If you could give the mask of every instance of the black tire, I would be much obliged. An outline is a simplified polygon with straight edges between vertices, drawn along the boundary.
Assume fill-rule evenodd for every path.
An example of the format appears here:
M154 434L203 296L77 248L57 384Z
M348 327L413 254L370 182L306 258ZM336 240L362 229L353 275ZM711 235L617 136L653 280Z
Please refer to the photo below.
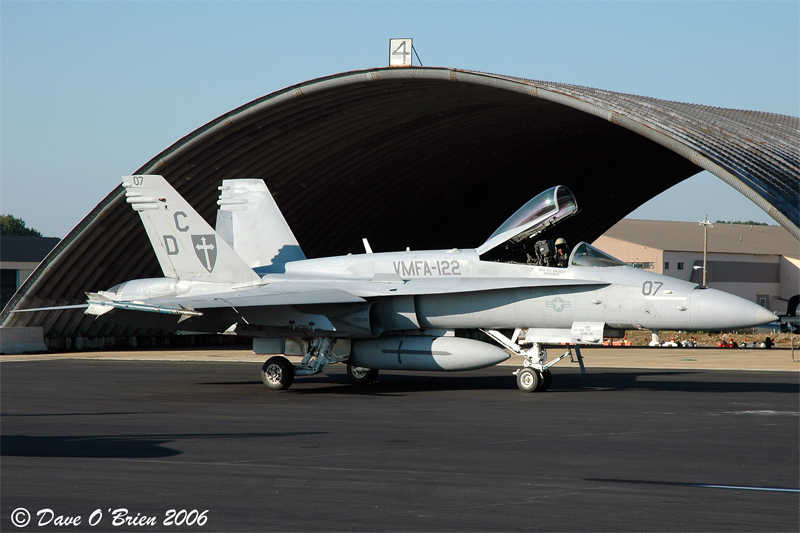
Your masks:
M347 368L348 382L354 385L363 386L375 381L378 375L378 369L368 369L364 367L355 366L348 363Z
M538 392L544 392L548 390L552 384L553 379L552 374L549 369L542 372L542 383L537 391Z
M262 380L267 387L274 390L284 390L289 388L293 382L295 375L293 366L285 357L279 356L274 356L266 361L262 367Z
M542 382L541 376L537 370L529 367L526 367L519 370L517 374L517 384L520 390L527 393L535 392L539 387Z

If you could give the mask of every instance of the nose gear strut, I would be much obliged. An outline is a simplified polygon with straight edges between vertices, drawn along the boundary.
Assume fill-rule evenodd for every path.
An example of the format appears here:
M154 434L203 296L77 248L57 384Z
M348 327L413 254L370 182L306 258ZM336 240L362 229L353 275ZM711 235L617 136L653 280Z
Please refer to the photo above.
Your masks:
M487 335L507 349L518 355L523 357L523 369L516 369L513 373L517 378L518 387L525 392L544 392L549 388L552 382L552 375L549 368L568 356L571 362L578 362L582 374L586 372L580 349L577 345L567 345L567 351L547 364L547 350L541 343L533 343L531 348L527 350L523 349L517 342L521 329L516 329L511 339L496 330L480 329ZM575 350L574 356L572 350L573 346Z

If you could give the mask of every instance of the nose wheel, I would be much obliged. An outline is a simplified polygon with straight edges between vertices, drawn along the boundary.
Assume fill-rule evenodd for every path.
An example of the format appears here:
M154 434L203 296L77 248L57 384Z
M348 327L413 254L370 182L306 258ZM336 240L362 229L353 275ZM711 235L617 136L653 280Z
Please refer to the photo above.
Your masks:
M521 330L517 329L511 339L508 338L498 331L482 329L482 331L506 349L524 358L524 367L513 372L516 377L518 387L524 392L543 392L549 389L552 383L552 375L549 368L568 356L571 361L579 364L582 374L585 373L583 359L578 345L568 345L566 352L547 364L547 352L543 345L537 342L532 342L533 346L525 351L517 342ZM575 350L575 358L572 352L573 346Z
M542 378L538 371L530 367L526 367L519 370L516 377L517 384L520 390L524 392L535 392L539 387L540 383L542 383Z
M526 367L519 370L516 375L517 384L520 390L524 392L543 392L547 390L552 383L552 373L548 370L540 371L531 367Z

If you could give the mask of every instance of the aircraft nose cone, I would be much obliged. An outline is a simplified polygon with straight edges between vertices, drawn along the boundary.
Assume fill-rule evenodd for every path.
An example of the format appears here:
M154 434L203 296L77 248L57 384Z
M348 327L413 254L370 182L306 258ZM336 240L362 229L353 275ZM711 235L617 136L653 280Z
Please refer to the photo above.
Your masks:
M758 306L759 308L756 313L756 319L759 325L778 321L779 317L765 308Z
M695 289L692 293L690 304L691 321L694 328L700 330L726 330L758 326L778 320L777 316L755 303L727 293L713 289Z

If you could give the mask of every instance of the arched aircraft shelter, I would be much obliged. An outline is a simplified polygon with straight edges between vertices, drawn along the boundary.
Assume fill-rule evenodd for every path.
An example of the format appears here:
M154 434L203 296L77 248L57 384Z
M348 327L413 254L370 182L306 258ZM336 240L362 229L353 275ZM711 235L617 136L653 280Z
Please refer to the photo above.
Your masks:
M576 195L581 211L557 229L570 242L594 240L628 213L675 184L705 169L737 188L800 240L800 125L797 117L678 103L596 89L445 68L381 68L340 74L310 81L267 95L221 116L176 142L131 174L161 174L213 225L219 186L224 178L264 178L308 258L363 252L361 237L367 237L374 251L477 247L527 199L555 184L566 184ZM10 314L12 309L84 303L84 292L106 289L122 281L162 275L137 214L125 202L124 189L119 185L66 237L31 276L1 314L2 326L41 326L48 337L103 337L155 333L144 322L133 328L108 315L97 320L77 310Z

